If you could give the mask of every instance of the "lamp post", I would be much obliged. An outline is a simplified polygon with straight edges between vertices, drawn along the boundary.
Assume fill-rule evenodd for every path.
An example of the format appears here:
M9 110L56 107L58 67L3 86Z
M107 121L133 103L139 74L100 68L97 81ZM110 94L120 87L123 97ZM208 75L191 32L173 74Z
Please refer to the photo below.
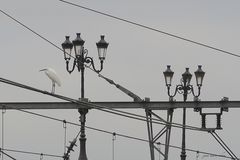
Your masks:
M80 34L81 33L77 33L77 35L76 39L71 42L69 38L71 37L67 36L66 35L66 40L62 43L62 47L64 52L64 58L66 62L66 70L71 74L74 70L76 67L78 70L78 72L81 72L81 100L84 100L85 96L84 95L84 76L85 64L90 64L90 66L94 71L98 73L102 71L103 67L103 63L105 59L107 50L108 44L104 39L104 37L102 34L100 40L97 44L96 42L98 53L98 54L101 65L99 70L96 69L94 63L93 58L89 57L88 56L88 50L84 49L84 45L85 41L81 39ZM78 160L87 160L86 149L86 139L85 130L86 114L88 113L88 109L81 109L79 107L78 111L80 114L81 131L80 138L80 152ZM73 47L74 48L75 56L72 56L71 52ZM72 68L70 68L70 60L73 59L72 63Z
M196 94L195 95L193 86L190 84L192 76L193 75L189 72L189 68L186 68L186 70L182 75L181 84L180 84L176 86L174 94L171 95L170 91L172 80L172 79L174 72L169 68L172 66L168 65L166 70L167 71L163 72L165 79L166 84L168 92L168 95L170 99L170 101L172 101L174 96L176 96L177 93L183 94L183 101L186 102L187 100L187 95L191 93L192 93L195 98L199 97L202 84L205 73L201 68L203 66L199 65L198 64L198 68L197 71L193 72L195 73L197 88L198 86L198 94ZM186 160L186 151L185 136L186 114L186 108L183 108L183 117L182 136L182 149L180 157L181 157L181 160Z

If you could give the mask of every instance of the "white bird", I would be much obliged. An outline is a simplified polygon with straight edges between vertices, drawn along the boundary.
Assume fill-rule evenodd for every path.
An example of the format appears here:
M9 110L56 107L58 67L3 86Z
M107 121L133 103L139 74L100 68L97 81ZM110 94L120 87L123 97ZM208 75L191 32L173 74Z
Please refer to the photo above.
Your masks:
M44 71L45 73L49 78L52 82L52 89L51 93L55 93L55 84L56 84L60 87L61 86L61 82L58 76L57 75L56 71L54 69L50 68L45 68L47 69L42 69L39 71Z

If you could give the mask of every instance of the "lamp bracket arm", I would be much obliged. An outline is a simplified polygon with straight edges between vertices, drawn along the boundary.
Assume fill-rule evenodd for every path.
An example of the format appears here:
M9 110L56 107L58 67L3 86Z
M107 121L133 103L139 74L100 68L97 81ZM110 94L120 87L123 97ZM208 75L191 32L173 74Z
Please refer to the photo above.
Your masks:
M74 71L76 64L76 58L73 63L72 69L69 69L69 60L66 60L66 69L69 73L70 74Z
M194 88L191 84L189 87L191 88L191 91L194 97L199 97L201 93L200 90L201 92L201 88L202 87L198 86L198 93L196 94L195 95Z
M103 61L99 61L101 62L101 67L98 71L95 67L94 62L92 57L87 57L87 55L84 59L84 62L88 63L86 64L90 63L90 66L88 67L92 66L93 70L98 73L102 71L103 67Z
M175 97L178 92L182 90L182 85L177 85L175 89L174 94L171 94L170 91L170 86L167 87L168 91L168 96L172 98Z
M83 56L86 57L88 56L88 50L87 49L83 49Z

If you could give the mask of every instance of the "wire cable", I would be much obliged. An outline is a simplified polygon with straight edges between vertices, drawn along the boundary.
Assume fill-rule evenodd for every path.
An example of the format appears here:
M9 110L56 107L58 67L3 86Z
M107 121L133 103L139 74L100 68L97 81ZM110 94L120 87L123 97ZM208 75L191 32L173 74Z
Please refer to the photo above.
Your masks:
M40 34L33 30L29 27L24 24L13 17L2 10L0 10L0 12L1 12L5 15L13 20L27 29L33 33L49 43L60 50L63 51L62 49L44 37L40 35ZM54 95L49 93L45 91L42 91L38 89L35 89L31 87L25 86L27 85L18 84L18 88L19 87L27 89L38 92L49 95L54 96L54 97L66 100L66 98L67 97L65 97L58 95ZM95 71L94 69L90 68L90 66L86 65L84 66L86 67L99 75L99 77L105 77ZM190 129L203 131L205 131L200 128L188 126L185 127L188 127ZM14 82L10 82L5 79L2 79L2 82L7 83L13 85L14 85ZM68 100L66 101L68 101L72 102L72 98L71 101L68 97ZM182 126L181 124L176 124L176 123L174 124ZM123 111L116 111L118 112L122 112L123 114ZM173 125L174 123L170 124L167 125ZM76 100L74 100L74 103L76 103ZM109 112L108 110L109 113L113 113L114 112ZM112 108L111 110L113 110ZM103 111L105 110L101 110ZM143 116L142 118L144 118ZM106 112L108 111L105 111Z
M0 152L13 160L17 160L15 158L4 152L3 152L1 148L0 147Z
M42 154L42 156L53 157L58 158L62 158L62 156L52 154L42 153L36 152L24 151L20 150L8 149L4 148L6 149L2 149L2 150L10 152L20 153L24 154L28 154L41 156Z
M92 11L96 13L104 15L112 18L126 22L131 24L136 25L143 28L158 32L175 38L190 42L207 48L211 49L228 54L233 56L240 57L240 56L231 52L230 52L214 47L198 42L185 38L179 36L166 32L156 29L150 27L134 22L124 19L101 12L85 7L69 2L63 0L59 0L59 1L73 5L81 8L86 9L90 11ZM2 10L0 10L3 14L7 16L27 29L36 35L49 43L60 50L63 51L62 49L50 41L33 30L19 21L14 18ZM88 66L86 64L86 67L94 71L95 73L95 71ZM41 153L34 153L32 152L31 153L35 154L44 155ZM20 151L19 152L25 153L29 153L31 152L27 152ZM86 127L86 128L93 129L93 128ZM128 136L124 136L129 138L131 138ZM45 153L45 156L49 156L50 155L46 155ZM101 130L97 129L95 129L99 131ZM106 133L109 133L105 131L103 131ZM60 157L62 156L58 156L56 157ZM3 152L2 152L2 153L6 154ZM146 141L148 140L143 140ZM44 93L43 91L42 93ZM46 116L45 118L47 118ZM56 120L55 118L54 120ZM9 149L8 151L10 151Z
M116 159L115 158L115 144L116 138L116 134L114 131L112 134L112 160Z
M18 20L7 13L0 9L0 13L1 12L6 16L13 20L22 26L30 31L34 34L36 35L45 41L49 43L56 48L62 51L64 51L62 49L55 44L53 43L49 40L38 33L30 28L30 27L27 26Z
M237 157L231 150L227 145L215 131L211 131L208 133L212 133L211 134L215 139L223 148L232 158L232 159L236 160L234 159L239 160L239 158L237 158Z
M6 12L0 9L0 12L4 14L6 16L14 21L25 28L26 29L33 33L34 34L50 44L51 45L53 46L64 53L64 51L62 48L58 47L59 46L55 44L48 39L43 36L26 25L15 18ZM79 62L79 63L83 63L83 65L87 68L91 70L97 74L100 74L94 70L94 69L80 61ZM76 59L76 57L75 57L70 54L66 52L65 53L65 54L69 54L67 55L71 57L71 58Z
M139 141L149 143L149 140L148 140L141 138L131 136L114 132L107 131L102 129L95 128L93 127L85 126L87 129L99 132L104 133L111 135L115 135L116 136L125 138ZM45 118L56 121L61 122L66 121L66 123L75 126L80 126L82 125L72 122L70 122L66 120L62 120L57 118L51 117L44 115L28 111L20 109L14 109L16 110L30 114L44 118ZM187 149L186 147L186 151L193 152L197 153L197 152L201 154L206 154L218 157L222 157L226 158L231 159L231 157L228 157L224 155L216 154L202 151L191 149ZM169 147L177 149L181 149L182 148L177 146L171 145L169 145ZM79 136L80 132L79 132L75 139ZM161 145L165 146L165 144L161 143L160 144ZM154 143L157 144L159 144L158 142ZM46 155L45 153L44 155Z
M0 77L0 82L2 82L11 85L26 89L40 93L48 95L64 100L74 103L86 106L87 107L92 108L109 113L129 118L146 122L146 117L140 115L127 112L114 109L109 107L103 106L98 105L87 102L76 100L71 98L56 94L45 91L38 89L12 81L5 79ZM178 124L168 123L163 122L157 119L152 119L155 121L151 121L154 123L163 125L167 125L178 128L182 128L183 127L182 124ZM208 131L197 127L189 126L185 126L186 130L187 129L193 130L206 132Z
M66 152L66 146L67 148L66 144L67 130L66 120L63 120L63 124L64 134L64 155Z
M67 4L80 8L96 13L114 19L124 22L143 28L160 33L174 38L178 39L195 44L199 46L200 46L217 51L228 55L234 56L240 58L240 55L234 53L221 49L215 47L199 42L186 38L180 36L167 32L157 29L151 27L135 22L122 18L109 14L99 11L98 11L94 9L77 4L67 1L63 0L59 0L59 1L64 3Z
M2 149L4 149L4 134L5 134L4 130L5 126L4 127L5 123L5 119L4 116L6 112L6 109L3 109L2 112L2 138L1 136L2 140ZM4 160L4 154L1 155L2 160Z

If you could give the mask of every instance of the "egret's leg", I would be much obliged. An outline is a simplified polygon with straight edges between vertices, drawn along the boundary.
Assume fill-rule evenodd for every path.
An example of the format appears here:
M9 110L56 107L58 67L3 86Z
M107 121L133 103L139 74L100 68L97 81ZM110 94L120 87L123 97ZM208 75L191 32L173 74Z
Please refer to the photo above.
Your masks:
M52 89L51 93L55 93L55 82L52 81Z

